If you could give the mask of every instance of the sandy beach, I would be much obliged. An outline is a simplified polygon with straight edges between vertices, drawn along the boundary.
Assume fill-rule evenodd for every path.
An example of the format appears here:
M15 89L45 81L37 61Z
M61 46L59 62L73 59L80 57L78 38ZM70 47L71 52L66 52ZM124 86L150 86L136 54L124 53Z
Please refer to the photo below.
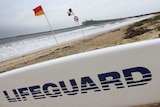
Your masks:
M135 24L126 26L107 32L93 37L89 37L84 39L78 40L70 43L66 43L50 48L41 51L26 55L16 58L2 62L0 62L0 71L1 73L4 72L18 68L34 64L57 58L66 56L78 53L94 50L102 48L105 48L118 45L134 42L152 39L159 38L160 32L159 30L160 20L156 20L156 22L150 21L143 22L143 24L141 25L135 26ZM135 106L138 107L160 107L160 103L158 104L147 105L139 106ZM132 35L132 37L126 36L128 35ZM137 32L139 33L134 33L132 32Z
M26 55L16 58L2 62L0 62L0 72L3 72L18 68L41 62L53 59L70 55L83 52L94 50L102 48L105 48L117 45L129 43L133 42L140 41L157 38L159 37L159 32L155 30L150 31L145 33L141 35L136 36L132 38L124 39L126 35L126 31L129 27L130 26L125 26L114 30L110 31L103 34L92 37L89 37L84 39L78 40L74 42L62 44L51 48L46 49L42 51L41 51ZM150 26L149 25L150 29L152 29L156 26L154 25Z

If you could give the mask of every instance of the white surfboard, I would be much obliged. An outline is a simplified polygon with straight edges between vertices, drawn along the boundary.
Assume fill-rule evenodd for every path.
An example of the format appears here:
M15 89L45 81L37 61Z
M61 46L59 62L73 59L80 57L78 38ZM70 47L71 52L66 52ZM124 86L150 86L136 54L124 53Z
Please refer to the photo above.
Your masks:
M138 105L151 103L160 102L160 48L160 39L153 39L140 42L133 43L111 47L92 51L69 56L56 59L40 63L6 72L0 74L0 107L125 107Z

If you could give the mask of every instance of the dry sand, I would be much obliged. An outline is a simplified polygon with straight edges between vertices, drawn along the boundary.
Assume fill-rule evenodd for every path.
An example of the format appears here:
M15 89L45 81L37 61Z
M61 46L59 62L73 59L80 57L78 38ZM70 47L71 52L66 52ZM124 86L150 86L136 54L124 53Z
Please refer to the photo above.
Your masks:
M128 39L124 39L126 31L127 30L129 26L125 26L118 29L107 32L103 34L92 37L90 37L80 40L71 43L67 43L57 46L37 52L27 55L9 60L8 61L0 62L0 72L5 72L14 69L37 63L53 59L57 58L74 54L97 49L109 47L117 45L129 43L133 42L146 40L150 39L159 38L160 36L159 37L160 32L155 29L155 27L158 25L156 24L146 23L148 24L142 25L152 30L143 34ZM153 104L149 105L137 106L135 107L160 107L160 103L158 104Z

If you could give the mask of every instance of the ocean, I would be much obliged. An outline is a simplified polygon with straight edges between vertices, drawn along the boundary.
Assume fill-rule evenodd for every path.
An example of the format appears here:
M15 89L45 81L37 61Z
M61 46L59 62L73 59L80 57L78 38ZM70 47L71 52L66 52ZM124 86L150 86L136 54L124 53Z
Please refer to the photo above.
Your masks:
M54 34L41 32L42 33L31 34L9 38L4 39L0 39L0 62L8 60L14 58L22 56L28 54L45 49L51 47L55 46L68 42L70 42L85 38L91 36L93 36L104 33L105 32L116 29L123 26L127 25L152 17L152 15L147 15L149 16L144 16L140 17L130 18L117 21L110 23L105 23L97 25L92 25L84 27L80 29L78 27L75 29L71 28L69 29L57 30ZM57 39L58 45L56 42ZM56 37L56 41L55 39Z

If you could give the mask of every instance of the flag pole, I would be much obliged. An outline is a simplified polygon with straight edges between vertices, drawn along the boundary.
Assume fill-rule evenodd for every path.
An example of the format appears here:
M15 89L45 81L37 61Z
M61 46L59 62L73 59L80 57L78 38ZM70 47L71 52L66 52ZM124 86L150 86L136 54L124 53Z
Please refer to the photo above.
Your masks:
M78 16L75 15L71 8L70 8L67 13L68 13L68 16L72 16L73 14L74 18L75 23L76 21L75 25L77 23L81 32L84 37L85 37L85 35L81 27L81 26L78 21L79 20Z
M46 15L44 11L43 10L42 6L40 4L39 6L33 9L33 10L35 14L35 16L39 16L44 14L45 17L50 28L56 42L56 46L58 44L57 40L55 36L52 28Z
M79 20L78 15L77 17L74 13L74 21L77 22L78 25L81 32L84 37L85 37L85 35L81 27L81 26L78 21Z
M77 22L81 32L84 37L85 37L85 35L82 29L80 24L78 23L80 22Z
M44 12L44 15L50 28L53 35L56 42L56 46L58 43L58 42L56 38L51 25L50 24L46 14Z

